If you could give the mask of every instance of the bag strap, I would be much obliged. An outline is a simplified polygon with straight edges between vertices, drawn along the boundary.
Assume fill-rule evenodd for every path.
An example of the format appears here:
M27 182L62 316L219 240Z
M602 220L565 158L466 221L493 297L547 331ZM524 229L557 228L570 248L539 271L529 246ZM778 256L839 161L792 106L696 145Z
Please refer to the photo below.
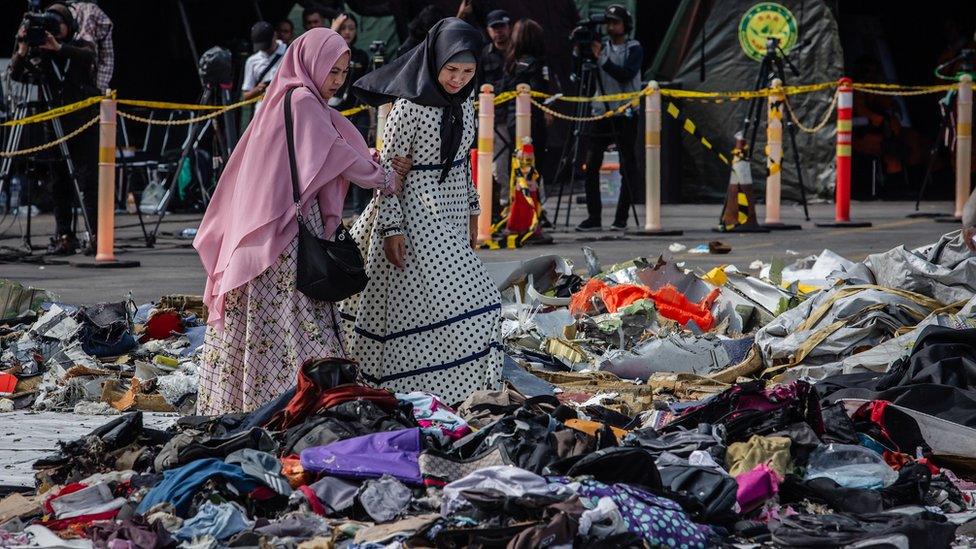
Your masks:
M273 69L283 57L280 53L276 53L265 67L259 75L256 83L260 84L269 71Z
M341 351L347 360L349 356L345 349L339 327L338 320L335 310L338 304L334 303L330 303L326 305L328 305L330 309L333 323L333 326L336 338Z
M300 203L299 177L297 167L295 153L295 148L293 132L293 121L291 105L291 101L292 95L296 88L293 87L287 90L284 103L284 110L286 141L289 159L290 175L293 193L293 197L299 218L301 218Z

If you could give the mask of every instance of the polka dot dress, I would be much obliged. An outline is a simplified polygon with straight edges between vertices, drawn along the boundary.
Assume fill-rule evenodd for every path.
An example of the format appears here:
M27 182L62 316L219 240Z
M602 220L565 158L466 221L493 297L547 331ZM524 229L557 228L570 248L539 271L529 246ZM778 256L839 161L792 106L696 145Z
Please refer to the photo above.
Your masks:
M427 391L450 403L462 401L475 390L496 388L500 381L500 296L480 259L469 246L469 216L479 213L477 195L471 180L467 146L474 137L474 113L470 102L464 106L464 135L452 169L444 182L439 182L441 109L397 100L389 116L384 135L383 162L388 168L391 157L412 154L414 164L400 197L375 197L351 230L363 253L370 282L364 291L341 305L350 356L358 360L366 378L396 392ZM406 239L406 261L403 270L388 263L382 248L382 237L402 233Z

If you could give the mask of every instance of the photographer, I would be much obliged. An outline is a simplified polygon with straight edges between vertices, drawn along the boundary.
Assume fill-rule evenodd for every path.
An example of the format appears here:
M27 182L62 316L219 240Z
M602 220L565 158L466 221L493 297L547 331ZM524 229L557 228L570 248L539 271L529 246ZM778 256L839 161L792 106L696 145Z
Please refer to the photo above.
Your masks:
M602 229L602 205L599 187L599 176L605 150L610 143L615 143L619 155L622 182L614 220L609 229L621 231L626 229L629 212L637 185L637 164L635 150L638 134L638 114L632 106L622 114L593 122L589 130L589 147L586 163L586 196L588 217L576 227L576 231L597 231ZM593 41L589 51L578 52L583 55L591 55L599 69L595 95L603 95L634 92L640 89L640 74L643 52L639 42L627 37L632 28L632 16L623 6L615 4L607 7L605 14L607 36L601 42ZM626 101L593 102L592 114L596 116L620 106Z
M15 81L46 85L52 93L51 109L99 94L94 78L95 49L93 44L76 38L77 26L68 7L56 2L42 14L29 14L17 33L17 47L10 64L10 76ZM88 218L93 224L96 218L97 126L89 129L67 142ZM79 244L73 229L73 205L75 192L65 165L52 183L52 195L56 225L56 235L48 252L58 255L69 255L75 253ZM86 123L94 114L94 108L87 108L60 117L66 134ZM37 45L29 44L28 28L43 37Z

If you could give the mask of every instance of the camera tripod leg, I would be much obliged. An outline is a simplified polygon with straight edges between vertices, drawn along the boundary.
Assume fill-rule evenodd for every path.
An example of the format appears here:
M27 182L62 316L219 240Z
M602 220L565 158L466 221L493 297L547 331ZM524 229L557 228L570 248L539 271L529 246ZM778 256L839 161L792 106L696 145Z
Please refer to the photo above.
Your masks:
M84 234L85 238L84 241L90 244L93 234L93 226L87 209L85 206L85 195L80 183L77 172L69 150L66 143L61 143L59 147L66 163L69 178L72 182L75 191L75 195L81 210L85 230ZM60 138L64 136L64 132L59 119L56 118L50 121L57 137Z

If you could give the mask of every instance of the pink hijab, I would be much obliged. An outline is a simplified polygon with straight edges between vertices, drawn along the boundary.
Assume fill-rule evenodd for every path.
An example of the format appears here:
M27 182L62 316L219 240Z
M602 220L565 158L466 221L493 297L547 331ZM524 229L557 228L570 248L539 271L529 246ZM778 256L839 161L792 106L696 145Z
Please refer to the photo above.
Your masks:
M224 299L228 292L249 282L272 265L298 233L284 130L283 102L288 88L297 87L292 99L296 153L302 207L306 212L311 198L318 198L329 236L335 230L349 183L341 174L355 162L370 157L369 150L356 128L323 100L318 89L340 56L350 50L341 36L329 29L315 28L303 34L290 45L267 91L262 105L230 157L200 226L194 243L207 274L204 302L208 307L208 323L218 328L223 327Z

